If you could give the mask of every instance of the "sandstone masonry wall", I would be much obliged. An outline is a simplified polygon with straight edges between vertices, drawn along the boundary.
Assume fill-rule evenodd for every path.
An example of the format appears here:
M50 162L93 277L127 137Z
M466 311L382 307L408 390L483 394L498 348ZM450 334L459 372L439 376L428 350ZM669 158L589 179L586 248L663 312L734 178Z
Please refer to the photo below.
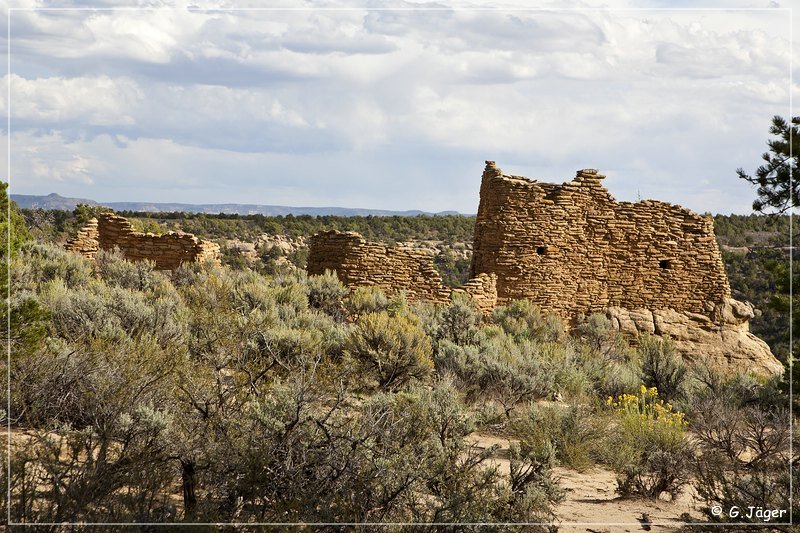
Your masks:
M335 271L341 282L350 287L367 286L378 286L390 296L404 291L410 300L423 300L435 302L449 302L453 290L444 286L440 275L434 265L431 257L423 252L403 247L394 247L366 241L359 233L330 231L316 234L310 240L307 270L310 275L321 275L327 270ZM480 311L488 312L496 306L495 276L483 273L456 290L471 295Z
M712 220L675 205L657 201L617 202L601 184L603 176L590 169L579 171L575 179L562 185L542 183L520 177L503 175L492 161L488 161L482 179L470 274L492 273L497 275L498 303L502 304L514 299L529 299L544 309L555 312L568 319L613 307L632 309L664 309L713 316L716 308L730 296L730 289L719 250L714 237Z
M220 249L216 243L201 240L191 234L180 232L170 232L164 235L144 234L133 230L129 221L123 217L109 213L103 213L96 219L92 219L74 238L67 242L66 248L94 259L99 249L110 250L117 246L128 260L153 260L158 269L174 269L184 262L214 260L218 260Z

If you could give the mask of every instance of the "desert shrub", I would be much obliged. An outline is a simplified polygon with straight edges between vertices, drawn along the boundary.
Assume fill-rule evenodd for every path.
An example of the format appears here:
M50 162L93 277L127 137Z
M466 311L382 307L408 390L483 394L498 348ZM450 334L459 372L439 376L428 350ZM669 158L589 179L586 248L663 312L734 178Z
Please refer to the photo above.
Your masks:
M180 351L163 350L153 339L92 340L88 343L69 343L54 338L43 348L18 359L11 370L13 422L22 426L14 453L11 494L12 513L15 519L28 522L91 521L168 521L177 519L172 502L173 472L170 456L175 436L169 435L171 393L175 370L182 362Z
M96 259L96 267L100 276L107 284L137 291L155 291L168 279L165 275L155 269L155 263L147 260L139 261L128 261L116 247L113 251L99 250Z
M92 262L81 255L69 252L59 246L52 244L41 244L27 243L22 248L20 255L12 264L12 288L19 290L23 289L34 290L36 286L46 281L59 280L67 287L72 288L80 287L88 283L94 276Z
M169 298L150 299L147 294L118 287L110 287L97 279L81 288L70 289L59 278L43 285L39 299L50 312L50 328L53 335L76 342L82 339L105 339L109 341L119 341L126 338L155 337L161 345L181 344L186 337L186 325L180 300Z
M281 319L288 320L305 312L308 308L307 290L304 283L300 281L294 281L274 287L274 296Z
M282 373L293 371L310 360L321 362L327 360L329 353L336 351L341 340L327 335L325 330L306 328L294 328L283 324L269 329L257 331L247 340L242 359L232 365L236 368L248 367L247 363L252 363L252 367L260 372L269 370Z
M795 485L795 494L790 493L789 461L793 464L796 472L800 458L797 451L790 455L790 424L788 411L782 409L768 410L753 406L743 407L732 405L729 400L722 398L708 400L705 410L697 413L691 425L697 439L700 456L695 465L696 488L699 496L710 506L702 510L713 521L751 522L765 524L762 518L748 515L747 508L782 509L786 511L784 515L772 522L788 522L790 496L797 497L798 490ZM737 507L743 511L737 518L729 516L727 511L733 507ZM711 512L712 505L721 505L725 512L718 516Z
M162 401L162 392L156 385L183 363L184 354L179 346L161 347L153 336L136 339L126 338L112 339L82 339L78 342L66 342L60 339L51 341L46 347L17 360L12 370L12 388L13 412L23 417L27 425L53 427L65 423L77 428L110 426L109 417L114 418L139 402Z
M614 330L610 321L604 314L598 313L594 313L579 322L573 331L573 335L581 339L594 350L599 351L606 345Z
M559 317L542 313L539 308L528 300L515 300L507 306L499 306L494 309L491 316L493 322L501 327L503 331L517 339L528 339L544 342L555 341L563 336L563 323Z
M542 355L539 345L531 342L516 342L511 338L504 335L485 340L480 347L485 364L483 380L487 383L487 388L505 407L510 408L520 402L546 397L553 392L555 381L552 370Z
M379 287L358 287L351 292L345 303L345 308L349 316L358 316L370 313L377 313L382 311L386 311L389 305L389 301L384 292Z
M437 373L453 379L457 387L465 393L467 403L472 404L486 387L487 383L483 376L485 367L487 363L479 347L475 346L460 346L448 340L443 340L437 344L434 354L434 362Z
M411 311L407 296L405 291L400 291L389 299L389 302L386 311L390 316L403 316L410 319L416 323L418 321Z
M422 301L415 301L410 303L409 307L409 311L416 319L420 326L430 338L436 340L438 335L439 323L442 306L432 302Z
M587 407L567 404L539 405L532 403L524 414L512 424L512 428L515 436L532 448L543 450L552 448L555 460L560 464L575 470L582 471L592 466L595 443L600 439L601 429Z
M646 334L640 336L637 349L642 365L642 379L646 386L656 388L661 396L668 400L673 401L683 396L687 385L688 371L687 365L683 361L675 352L674 342L668 338L660 338Z
M181 264L176 268L170 271L169 276L174 286L179 287L183 287L188 286L196 282L201 273L204 269L204 265L198 262L191 261L193 262L185 262ZM212 268L217 265L210 264L208 268Z
M165 438L167 422L160 412L132 409L131 415L122 418L122 423L101 433L90 428L80 431L62 428L58 431L28 430L23 434L12 452L10 501L13 520L30 524L45 522L121 522L125 521L156 522L173 522L179 520L170 493L173 480Z
M615 397L636 391L639 387L641 383L641 369L637 361L608 361L602 365L602 372L597 374L595 382L597 394L601 397Z
M441 374L451 375L460 389L465 392L467 402L472 403L480 399L497 401L501 405L507 417L519 403L552 395L556 384L556 368L543 357L539 346L529 342L516 343L510 338L503 334L486 339L480 346L459 346L446 339L438 343L435 359L437 371Z
M509 487L513 496L513 504L516 509L510 514L509 519L519 521L546 523L555 520L554 506L563 499L563 491L553 477L552 470L555 462L553 448L540 448L523 441L519 444L512 443L509 448L509 460L510 464Z
M309 306L314 309L318 309L338 320L343 320L345 316L343 301L349 292L349 289L343 285L333 271L327 270L323 275L315 276L309 276L307 283Z
M547 342L539 345L539 351L545 362L545 367L553 380L552 390L553 396L557 399L562 399L575 402L583 402L592 391L595 375L599 370L596 366L596 357L592 356L587 357L580 347L570 342Z
M666 493L674 498L688 482L690 463L692 459L691 447L686 432L686 423L682 413L675 411L671 405L658 398L658 391L654 388L647 389L643 384L638 394L626 394L615 398L608 398L607 403L611 410L615 427L611 427L604 449L605 459L617 474L618 492L624 496L636 495L654 498Z
M446 339L458 345L474 343L476 339L476 333L475 326L479 321L479 317L469 296L455 293L451 302L445 307L441 311L438 318L438 327L436 333L436 339Z
M613 327L611 322L604 314L598 313L594 313L587 317L583 317L572 331L572 335L594 351L610 359L626 359L629 348L628 344L621 333Z
M493 450L482 450L467 443L464 437L472 430L471 418L461 403L459 393L444 379L431 387L411 388L400 392L374 394L355 410L345 410L345 404L317 383L313 374L296 375L263 386L224 434L212 424L199 443L205 445L198 459L207 468L195 470L197 493L195 519L226 521L234 519L282 522L312 521L317 522L466 522L514 520L533 521L540 516L552 516L552 499L544 491L550 471L537 461L530 469L532 458L524 453L514 459L519 472L514 492L488 460Z
M408 319L400 316L392 317L384 312L367 314L360 317L345 343L345 353L351 357L364 372L364 378L374 379L380 389L395 390L414 380L424 380L433 369L431 341L418 326Z

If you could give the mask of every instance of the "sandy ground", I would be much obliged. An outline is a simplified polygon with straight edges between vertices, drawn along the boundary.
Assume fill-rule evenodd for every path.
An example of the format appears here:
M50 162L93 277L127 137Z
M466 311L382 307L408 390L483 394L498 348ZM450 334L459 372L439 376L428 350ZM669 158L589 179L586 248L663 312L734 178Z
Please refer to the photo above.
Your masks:
M702 517L697 509L693 492L687 490L675 501L618 498L615 491L616 480L613 472L602 467L595 467L584 472L578 472L562 468L555 468L555 475L561 486L566 491L565 498L557 509L559 532L584 532L607 533L644 531L667 532L678 531L685 522L680 518L683 513L688 513L697 520ZM500 446L493 458L493 462L498 465L503 472L507 473L509 468L507 456L509 441L503 438L484 434L473 434L468 439L485 449L495 445ZM649 524L643 517L649 517Z

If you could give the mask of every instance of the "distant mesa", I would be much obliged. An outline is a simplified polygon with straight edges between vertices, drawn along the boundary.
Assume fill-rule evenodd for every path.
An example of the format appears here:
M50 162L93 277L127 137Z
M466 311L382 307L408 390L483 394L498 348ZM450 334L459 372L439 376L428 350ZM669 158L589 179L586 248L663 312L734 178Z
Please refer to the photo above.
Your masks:
M44 196L11 194L10 199L16 202L19 207L29 209L74 210L77 204L102 205L117 211L156 212L172 212L277 216L356 216L434 216L459 215L456 211L429 212L417 210L398 211L360 208L328 207L299 207L272 205L244 204L195 204L173 203L131 202L107 202L101 203L88 199L63 197L54 193Z
M731 371L744 369L764 374L777 374L784 370L765 343L749 332L748 321L755 315L751 305L733 300L710 217L701 216L677 205L657 201L617 202L600 182L606 177L594 169L579 170L573 180L559 185L503 174L494 161L486 161L480 192L480 201L475 228L470 277L481 287L478 305L483 311L516 299L528 299L544 310L559 315L569 325L592 313L605 313L615 328L630 335L646 333L674 338L678 350L688 359L705 356L718 366ZM448 296L429 257L422 257L402 249L366 242L359 234L327 232L312 237L307 267L311 275L330 269L336 271L341 281L350 286L376 285L391 293L405 291L411 299L442 301Z

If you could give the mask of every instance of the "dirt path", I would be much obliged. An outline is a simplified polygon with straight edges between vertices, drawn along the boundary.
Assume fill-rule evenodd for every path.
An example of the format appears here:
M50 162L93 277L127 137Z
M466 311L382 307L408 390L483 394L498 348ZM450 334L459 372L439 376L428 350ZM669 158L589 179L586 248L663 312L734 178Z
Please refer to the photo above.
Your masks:
M606 533L648 531L663 532L676 532L685 523L680 517L684 512L696 519L701 519L692 491L686 490L676 501L633 499L619 498L616 494L616 480L613 472L601 467L595 467L584 472L578 472L558 467L554 471L560 485L566 491L565 498L556 510L559 522L559 532L601 532ZM509 440L501 437L476 433L468 437L470 441L485 449L495 445L500 446L492 460L506 476L509 470L509 462L507 456ZM649 517L649 529L645 529L643 517Z

